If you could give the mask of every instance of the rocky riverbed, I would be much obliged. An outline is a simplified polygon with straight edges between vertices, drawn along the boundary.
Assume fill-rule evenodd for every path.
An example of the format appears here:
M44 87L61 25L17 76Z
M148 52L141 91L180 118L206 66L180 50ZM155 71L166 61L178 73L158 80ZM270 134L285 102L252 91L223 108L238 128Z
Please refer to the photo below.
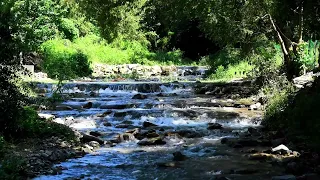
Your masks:
M55 165L62 170L51 176L40 176L35 179L241 179L282 179L317 178L316 169L306 168L306 164L297 160L300 156L307 156L307 153L301 152L299 148L292 145L279 132L268 132L260 125L262 113L258 108L259 100L254 98L249 101L241 101L237 99L251 95L240 88L230 88L239 85L219 86L180 83L91 83L67 84L63 92L70 98L52 109L41 110L41 115L52 119L56 122L67 125L81 132L81 140L84 144L82 150L89 154L81 158L77 158ZM54 85L43 84L38 86L46 96L50 96ZM230 93L236 96L223 96Z

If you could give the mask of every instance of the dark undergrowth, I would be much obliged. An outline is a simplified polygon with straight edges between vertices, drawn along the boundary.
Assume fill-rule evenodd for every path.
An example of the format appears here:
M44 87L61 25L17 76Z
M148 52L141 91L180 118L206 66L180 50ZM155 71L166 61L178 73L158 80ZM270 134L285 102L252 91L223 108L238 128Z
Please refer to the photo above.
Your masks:
M320 130L320 117L317 110L320 105L320 78L316 78L313 84L302 89L297 92L290 90L285 90L277 92L270 100L266 111L264 124L270 129L280 131L287 135L293 142L299 143L303 143L310 148L316 150L320 150L320 140L319 136Z

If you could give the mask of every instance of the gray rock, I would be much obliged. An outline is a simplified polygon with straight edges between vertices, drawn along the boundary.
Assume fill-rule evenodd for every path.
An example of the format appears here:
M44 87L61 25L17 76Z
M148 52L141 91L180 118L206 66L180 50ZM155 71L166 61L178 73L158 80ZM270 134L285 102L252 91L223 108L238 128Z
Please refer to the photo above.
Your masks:
M96 141L92 141L87 144L95 149L100 147L100 144Z
M96 141L97 142L101 145L105 144L104 143L104 140L100 138L90 135L82 133L82 137L80 139L82 142L87 143L92 141Z

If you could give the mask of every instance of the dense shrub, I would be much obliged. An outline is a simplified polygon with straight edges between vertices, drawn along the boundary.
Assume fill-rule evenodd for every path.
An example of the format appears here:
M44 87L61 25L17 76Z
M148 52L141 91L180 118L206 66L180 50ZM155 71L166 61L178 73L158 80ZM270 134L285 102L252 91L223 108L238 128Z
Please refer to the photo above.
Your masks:
M88 35L88 36L77 38L73 42L66 40L57 39L46 42L42 45L42 50L44 54L48 56L48 58L51 57L57 61L61 56L66 60L65 54L69 55L74 53L78 51L82 52L87 57L89 62L95 63L112 64L131 64L135 63L149 65L160 64L164 64L169 65L174 64L179 65L190 64L194 63L190 60L183 58L183 51L177 50L166 52L160 51L154 52L150 52L147 46L137 41L131 41L120 39L116 39L112 44L108 43L102 38L96 35Z
M1 162L0 171L0 178L2 179L11 180L26 179L24 178L26 175L26 162L22 157L11 155L5 158L6 159Z
M74 139L74 134L72 130L68 127L67 126L55 123L48 120L43 120L39 118L37 112L31 108L29 107L25 107L23 113L21 117L21 121L19 125L24 137L29 137L29 138L33 137L38 138L43 138L55 136L71 140Z
M52 40L44 43L41 48L42 49L42 53L44 57L43 67L48 76L52 78L57 79L61 82L63 80L68 80L74 78L87 76L91 75L92 71L90 67L90 63L88 60L87 56L82 53L82 52L78 50L73 48L71 42L67 40Z
M0 62L0 65L0 100L0 133L1 133L6 137L13 136L16 134L17 130L16 126L20 117L23 104L25 99L24 95L20 92L20 89L15 82L16 82L17 78L14 72L15 70L14 68L10 68L7 66L2 66Z
M294 140L300 141L302 140L310 145L314 148L320 149L320 140L318 136L320 132L320 125L319 116L316 109L320 106L320 80L319 78L314 81L313 86L302 89L296 93L292 90L288 90L280 92L273 96L267 107L265 118L264 122L266 126L274 130L278 130L286 132L291 139Z
M229 80L235 78L244 78L252 71L253 67L251 64L245 61L243 61L237 64L231 64L229 65L225 68L221 65L217 67L217 68L213 74L209 76L209 79L214 80L221 80L221 79L225 80Z

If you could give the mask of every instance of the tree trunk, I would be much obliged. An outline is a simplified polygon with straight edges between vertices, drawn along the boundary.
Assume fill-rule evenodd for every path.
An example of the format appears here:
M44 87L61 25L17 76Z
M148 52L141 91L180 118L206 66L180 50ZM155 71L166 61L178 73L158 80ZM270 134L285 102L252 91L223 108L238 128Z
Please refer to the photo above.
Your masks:
M271 16L272 15L269 15L269 19L275 32L276 32L277 38L278 41L281 46L282 51L284 60L284 64L286 69L286 71L287 78L290 82L293 78L294 74L292 64L292 58L289 53L289 49L286 45L279 30L277 28Z
M299 8L299 29L298 33L299 37L298 42L299 44L303 42L303 31L304 19L303 12L304 14L304 9L303 4L304 6L304 1L302 1Z

